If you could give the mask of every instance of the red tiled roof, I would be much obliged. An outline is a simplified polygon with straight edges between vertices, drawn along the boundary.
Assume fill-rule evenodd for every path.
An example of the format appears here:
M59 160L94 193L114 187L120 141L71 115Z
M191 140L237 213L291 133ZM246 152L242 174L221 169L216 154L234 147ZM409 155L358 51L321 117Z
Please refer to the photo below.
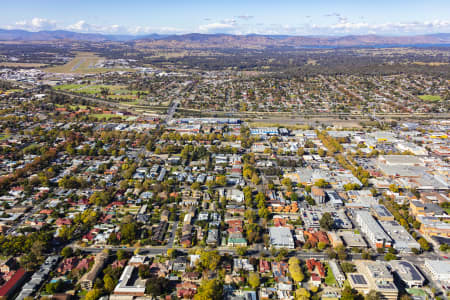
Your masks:
M10 280L0 288L0 297L5 297L10 293L12 289L14 289L17 284L25 275L26 271L22 268L18 270L17 270Z

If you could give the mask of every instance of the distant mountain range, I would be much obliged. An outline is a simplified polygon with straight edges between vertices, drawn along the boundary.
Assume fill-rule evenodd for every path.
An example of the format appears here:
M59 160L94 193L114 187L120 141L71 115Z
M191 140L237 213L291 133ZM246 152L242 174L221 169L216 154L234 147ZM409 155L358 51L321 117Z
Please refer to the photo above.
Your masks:
M109 35L93 33L80 33L60 30L54 31L45 31L33 32L22 30L10 30L0 29L0 41L13 41L20 42L41 41L45 42L56 41L77 41L100 42L114 41L121 42L134 42L136 46L147 47L196 48L264 48L295 47L334 47L381 46L446 45L450 46L450 33L443 33L423 35L405 36L358 35L338 36L299 36L277 35L258 35L254 34L246 35L214 34L200 34L196 33L180 35L167 35L153 34L136 36L130 35Z

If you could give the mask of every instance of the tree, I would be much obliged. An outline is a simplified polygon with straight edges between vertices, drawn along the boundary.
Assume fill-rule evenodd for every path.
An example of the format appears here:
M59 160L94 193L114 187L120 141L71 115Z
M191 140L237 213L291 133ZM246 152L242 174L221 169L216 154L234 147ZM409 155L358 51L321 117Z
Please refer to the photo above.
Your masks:
M307 289L303 288L298 288L295 294L295 300L305 300L310 298L311 296L310 292Z
M412 248L411 251L412 253L418 255L416 254L420 254L420 250L416 248Z
M298 282L302 282L304 279L304 275L300 266L300 261L299 259L295 257L291 257L288 262L288 268L292 278L293 278L294 281Z
M244 216L248 223L254 223L254 222L256 218L256 216L253 210L249 208L250 209L248 209L244 212Z
M167 256L170 258L174 258L176 255L176 250L172 248L171 248L167 250Z
M119 249L116 254L118 260L122 260L126 258L127 256L126 252L122 249Z
M276 258L277 261L281 261L284 260L288 253L288 250L284 248L282 248L278 253L277 257Z
M102 294L102 290L100 289L94 289L88 292L87 292L84 299L87 300L97 300Z
M346 260L347 258L347 254L344 248L340 247L338 248L337 249L337 255L340 261L341 260Z
M341 300L352 300L356 298L357 292L350 287L349 286L345 286L341 294Z
M318 150L318 155L322 157L324 157L326 153L324 149L320 148Z
M111 293L114 289L117 283L111 276L112 275L106 274L103 279L104 283L104 288L105 288L107 292Z
M225 186L227 182L226 180L226 176L222 175L220 175L216 177L216 184L221 186Z
M326 180L322 179L317 180L314 184L316 186L322 188L328 187L329 185L329 184Z
M286 187L292 187L292 182L290 178L286 177L282 179L281 184Z
M356 183L348 183L343 186L346 191L354 190L358 190L360 187L360 185Z
M248 281L251 287L255 289L255 288L259 287L260 283L260 278L259 274L255 272L251 272L248 277Z
M55 282L53 282L46 285L45 288L46 293L51 294L59 293L63 291L64 289L64 283L62 280L58 280Z
M260 179L256 173L255 172L252 176L251 181L254 185L258 185L260 181Z
M421 248L425 251L429 251L431 248L430 244L427 242L425 238L421 237L418 241L420 245Z
M144 265L140 265L138 269L138 274L140 278L142 278L146 279L152 277L152 272L151 274L150 266L146 264L142 264Z
M133 223L126 223L121 225L121 231L120 229L122 239L120 240L124 243L131 243L135 241L137 235L138 229L138 227L136 223L132 222Z
M317 247L320 251L321 250L326 249L324 248L328 245L324 242L318 242Z
M334 221L330 213L327 212L323 214L322 217L319 222L321 227L327 231L329 231L333 229L334 225Z
M157 278L152 278L147 280L146 283L145 292L150 295L157 297L161 295L165 294L169 292L170 281L168 279L161 277L155 277Z
M371 259L371 256L369 252L368 251L364 251L362 254L362 259L366 259L367 260Z
M195 182L191 185L191 189L194 190L200 190L201 186L199 182Z
M396 260L397 258L397 256L395 254L391 253L386 253L384 257L385 260L387 261Z
M247 247L243 246L242 247L238 247L236 250L237 254L240 256L244 256L247 252Z
M341 262L341 267L344 272L347 273L351 273L355 272L356 268L354 264L347 262L343 262L342 264Z
M380 292L374 290L370 290L368 294L366 295L365 295L364 299L367 300L381 300L382 298L382 296Z
M390 191L392 191L394 193L398 193L399 191L399 187L395 184L391 184L389 187Z
M329 248L326 252L329 259L336 259L337 257L337 253L335 251L334 252L332 248Z
M269 216L270 213L268 209L266 208L262 208L258 209L258 216L262 219L263 219L267 220Z
M222 299L223 293L223 284L217 279L211 279L213 280L203 281L199 287L198 290L197 294L194 296L194 300L218 300Z
M71 257L73 254L73 249L70 247L64 247L61 252L61 255L65 258Z
M215 271L221 259L221 257L218 251L203 251L200 255L200 262L203 267L203 268Z

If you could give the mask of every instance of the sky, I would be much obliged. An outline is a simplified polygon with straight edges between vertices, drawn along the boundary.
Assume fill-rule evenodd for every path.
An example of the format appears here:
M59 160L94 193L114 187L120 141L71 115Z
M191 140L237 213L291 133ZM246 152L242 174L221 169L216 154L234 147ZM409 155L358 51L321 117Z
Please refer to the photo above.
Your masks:
M22 29L33 31L60 29L88 33L123 34L141 35L150 33L169 34L200 33L295 35L337 35L360 34L403 35L450 32L450 0L444 0L307 0L280 0L276 1L256 0L108 0L2 0L1 9L0 28L9 29Z

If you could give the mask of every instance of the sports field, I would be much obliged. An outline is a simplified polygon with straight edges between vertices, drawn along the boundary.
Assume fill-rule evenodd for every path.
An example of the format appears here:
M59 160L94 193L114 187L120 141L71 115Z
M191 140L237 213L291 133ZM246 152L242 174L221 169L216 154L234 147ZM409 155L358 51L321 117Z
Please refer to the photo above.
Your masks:
M419 97L419 98L425 101L430 102L437 102L441 101L441 97L438 95L422 95L420 96Z

